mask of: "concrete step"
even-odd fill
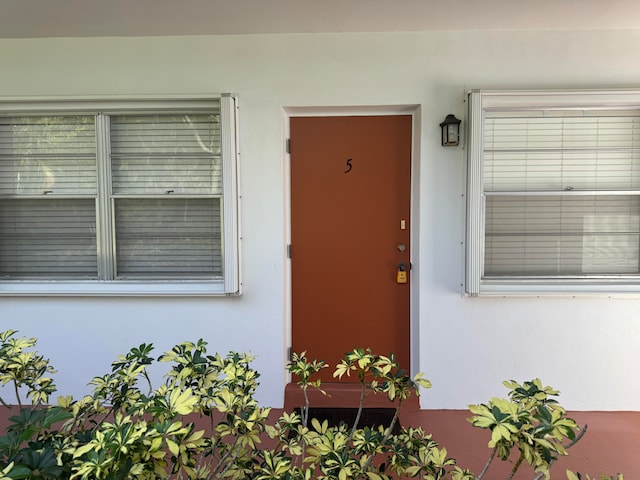
[[[325,391],[326,395],[314,388],[308,388],[308,394],[310,407],[356,408],[360,405],[361,388],[360,384],[343,382],[339,383],[325,383],[321,384],[321,389]],[[302,389],[296,383],[288,383],[285,388],[285,393],[284,410],[290,411],[297,407],[305,406],[304,395]],[[364,408],[396,408],[398,401],[391,402],[385,394],[375,394],[369,391],[365,397]],[[402,402],[401,411],[408,411],[419,410],[419,399],[416,395],[412,395]]]

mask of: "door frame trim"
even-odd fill
[[[290,119],[295,117],[383,116],[412,115],[411,175],[411,185],[410,242],[412,273],[409,277],[410,287],[410,354],[411,376],[419,372],[420,359],[419,336],[419,270],[420,246],[419,237],[420,228],[419,201],[421,114],[421,106],[415,103],[407,105],[368,106],[322,107],[282,107],[282,163],[284,191],[284,243],[282,247],[284,263],[284,310],[283,335],[284,339],[282,356],[284,365],[288,360],[289,350],[292,343],[292,288],[291,261],[287,253],[287,247],[291,242],[291,184],[290,155],[287,151],[287,141],[290,137]],[[284,384],[291,382],[291,375],[283,369]]]

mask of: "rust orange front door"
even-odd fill
[[[374,353],[386,355],[393,352],[403,368],[409,369],[410,245],[411,152],[412,117],[407,115],[388,116],[294,117],[290,121],[292,317],[292,347],[295,352],[307,351],[309,357],[327,361],[331,365],[323,374],[323,381],[330,381],[334,366],[343,355],[354,348],[371,348]],[[404,265],[407,283],[398,283],[400,264]]]

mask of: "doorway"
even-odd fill
[[[376,354],[394,354],[401,367],[410,370],[410,272],[411,162],[413,117],[409,115],[290,117],[291,234],[292,350],[298,352],[307,351],[307,357],[325,360],[330,365],[321,376],[322,382],[331,382],[334,367],[344,353],[355,348],[370,348]]]

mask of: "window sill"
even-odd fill
[[[548,279],[544,280],[536,279],[529,280],[525,279],[511,280],[499,279],[501,280],[481,280],[479,296],[484,297],[516,297],[521,296],[532,297],[598,297],[602,298],[635,297],[640,298],[640,280],[633,280],[627,279],[623,280],[583,279],[576,280],[560,279]]]
[[[0,296],[236,296],[240,293],[225,293],[223,282],[149,282],[129,281],[107,282],[92,282],[52,281],[50,282],[0,282]]]

